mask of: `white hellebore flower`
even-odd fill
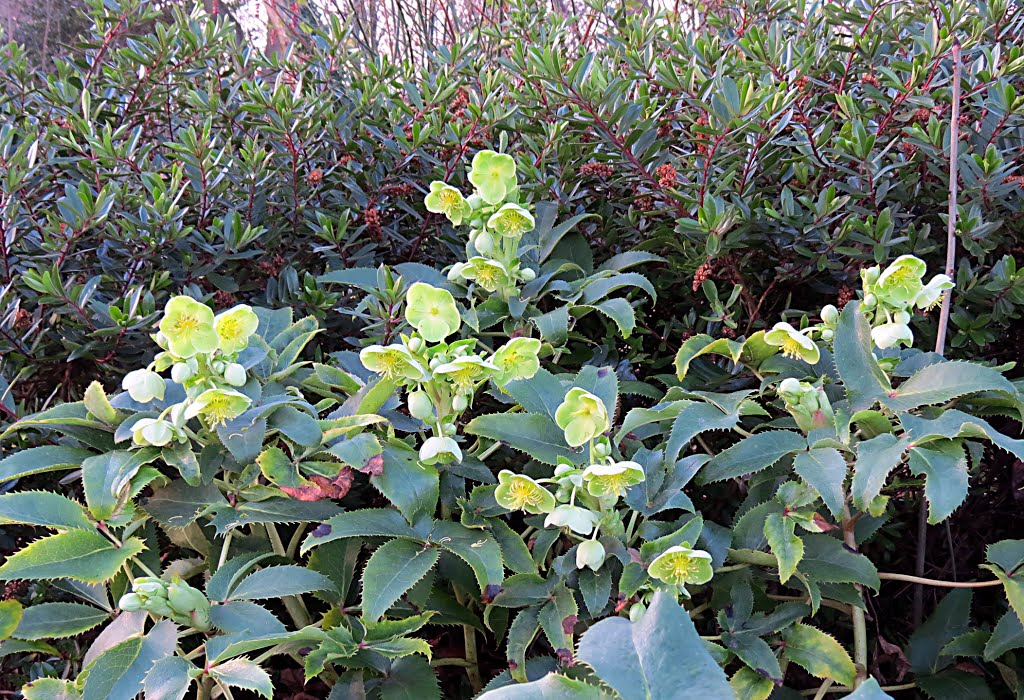
[[[589,567],[596,572],[604,562],[606,554],[605,549],[602,543],[596,540],[586,540],[578,545],[576,552],[576,563],[577,569],[581,569]]]
[[[913,335],[911,329],[905,323],[891,322],[876,327],[871,330],[871,337],[876,346],[881,349],[885,349],[890,348],[902,343],[908,346],[912,344],[913,340]]]
[[[419,451],[419,460],[425,464],[430,465],[438,463],[448,463],[453,461],[462,462],[462,453],[456,441],[449,437],[442,437],[434,436],[429,438],[424,442]]]
[[[598,516],[594,512],[582,507],[567,504],[557,506],[545,519],[544,526],[567,527],[574,532],[581,535],[588,536],[592,533],[599,520]]]
[[[155,399],[164,399],[165,381],[158,373],[145,369],[139,369],[128,373],[122,380],[122,388],[128,392],[132,399],[140,403],[147,403]]]

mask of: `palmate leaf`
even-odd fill
[[[777,430],[757,433],[740,441],[711,458],[698,474],[698,482],[709,483],[751,474],[771,466],[788,454],[807,449],[807,440],[801,435],[792,431]]]
[[[795,663],[817,678],[830,678],[841,684],[852,685],[856,676],[856,667],[846,650],[832,637],[814,627],[797,622],[782,632],[785,643],[784,655],[791,661]]]
[[[746,633],[733,633],[723,630],[722,641],[725,647],[734,654],[748,667],[754,670],[759,677],[770,679],[781,683],[783,674],[777,658],[769,645],[760,637],[754,634]]]
[[[675,463],[683,449],[698,435],[704,432],[715,430],[730,430],[738,424],[739,416],[737,412],[726,413],[716,406],[710,403],[700,402],[693,402],[680,408],[673,422],[668,441],[665,448],[665,461],[671,464]]]
[[[477,435],[501,442],[545,464],[557,465],[559,456],[575,464],[582,464],[587,460],[583,450],[575,451],[566,444],[563,431],[547,416],[535,414],[518,414],[501,413],[481,415],[475,418],[464,428],[467,434]]]
[[[173,528],[183,528],[196,520],[202,513],[220,506],[227,508],[229,504],[217,486],[213,484],[192,487],[183,480],[175,480],[163,488],[157,489],[143,504],[143,509],[162,525]]]
[[[95,531],[69,530],[40,539],[9,557],[4,565],[0,567],[0,580],[43,580],[61,578],[70,578],[91,583],[101,583],[113,577],[126,560],[137,555],[145,548],[142,540],[135,537],[127,539],[120,548],[114,546],[111,542]]]
[[[1014,386],[998,371],[990,367],[970,362],[941,362],[924,367],[893,391],[882,396],[880,400],[883,405],[895,412],[904,412],[927,405],[944,403],[971,393],[986,391],[1000,391],[1015,394]]]
[[[968,481],[967,458],[960,440],[941,440],[910,449],[908,463],[912,473],[925,476],[925,496],[929,505],[928,523],[933,524],[939,523],[953,513],[964,501],[968,494]]]
[[[845,387],[850,411],[855,412],[867,409],[892,391],[888,378],[879,366],[872,352],[872,344],[869,325],[866,317],[860,310],[860,302],[850,301],[843,309],[836,328],[834,342],[834,358],[836,367]]]
[[[591,667],[604,684],[616,691],[623,700],[648,700],[652,698],[698,699],[731,697],[732,693],[724,673],[708,652],[687,613],[668,595],[658,591],[643,617],[636,624],[616,616],[597,623],[584,634],[579,644],[577,658]]]
[[[364,618],[371,621],[378,621],[395,602],[425,576],[438,560],[440,554],[438,548],[424,546],[409,540],[395,539],[387,542],[380,546],[369,559],[364,570],[362,580],[362,613]]]

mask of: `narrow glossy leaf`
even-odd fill
[[[912,472],[925,477],[925,496],[929,505],[928,522],[935,525],[948,517],[961,505],[968,495],[968,468],[967,459],[960,440],[943,440],[910,449],[908,464]]]
[[[796,623],[783,631],[786,658],[802,667],[813,676],[824,679],[832,679],[840,684],[852,685],[856,676],[856,667],[846,650],[832,637],[814,627],[800,623]]]
[[[146,675],[144,683],[145,700],[183,700],[190,689],[193,679],[189,672],[197,672],[202,671],[185,659],[178,656],[167,656],[155,662]]]
[[[546,416],[534,414],[508,414],[502,413],[481,415],[472,420],[465,428],[466,433],[497,440],[546,464],[557,465],[559,456],[575,464],[581,464],[587,459],[582,450],[574,451],[565,443],[564,434],[554,421]]]
[[[174,653],[177,636],[176,626],[170,620],[163,620],[155,625],[145,636],[132,637],[107,650],[88,667],[83,688],[83,700],[133,700],[143,686],[144,679],[155,662]]]
[[[1014,386],[997,370],[971,362],[941,362],[924,367],[892,392],[882,397],[881,402],[892,411],[905,412],[926,405],[944,403],[970,393],[985,391],[1002,391],[1015,395]]]
[[[254,691],[267,698],[272,698],[273,692],[273,684],[269,675],[255,662],[242,658],[235,658],[212,667],[208,673],[219,682],[228,686]]]
[[[698,474],[698,480],[702,483],[709,483],[751,474],[771,466],[788,454],[807,449],[807,440],[797,432],[777,430],[758,433],[744,439],[711,458]]]
[[[29,475],[53,471],[76,469],[80,467],[84,460],[96,454],[90,450],[54,445],[32,447],[14,453],[0,461],[0,483]]]
[[[653,698],[703,699],[732,697],[732,692],[724,673],[707,651],[687,613],[668,595],[658,591],[643,617],[636,624],[615,616],[596,624],[583,635],[578,648],[577,658],[591,667],[602,681],[617,692],[625,700],[649,700]]]
[[[886,433],[857,444],[857,454],[851,488],[854,501],[858,508],[866,510],[868,505],[881,491],[890,473],[899,465],[910,442],[907,438],[896,438],[893,434]]]
[[[143,540],[133,537],[126,540],[121,548],[117,548],[106,538],[94,531],[70,530],[40,539],[10,556],[0,570],[0,580],[13,580],[17,579],[40,580],[60,578],[70,578],[91,583],[99,583],[112,578],[125,561],[144,550]]]
[[[842,310],[835,333],[834,344],[834,358],[837,370],[843,382],[852,413],[867,409],[892,391],[889,381],[873,356],[869,325],[866,317],[860,310],[860,302],[850,301]]]
[[[793,519],[782,514],[775,513],[767,516],[764,527],[764,533],[770,548],[778,561],[780,582],[784,584],[796,571],[804,552],[803,541],[795,533],[795,524]]]
[[[14,636],[25,640],[57,639],[77,635],[94,627],[110,618],[109,613],[91,606],[77,603],[58,603],[36,604],[25,609]]]
[[[362,581],[362,616],[371,621],[378,621],[395,602],[425,576],[439,559],[439,550],[434,547],[426,547],[408,540],[396,539],[387,542],[380,546],[369,559],[364,570]]]
[[[841,453],[836,448],[814,448],[806,452],[798,453],[794,459],[794,469],[798,476],[818,492],[829,511],[838,519],[841,515],[844,496],[843,487],[847,472],[847,464]]]
[[[62,495],[46,491],[27,491],[0,495],[0,525],[15,523],[47,527],[60,530],[69,529],[78,529],[95,532],[95,526],[88,518],[82,505]]]
[[[320,590],[333,590],[333,584],[326,576],[301,566],[284,565],[264,568],[251,574],[241,581],[231,592],[229,597],[233,600],[245,600],[277,598]]]

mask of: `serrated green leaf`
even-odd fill
[[[435,467],[421,463],[415,451],[386,444],[383,449],[383,470],[381,474],[370,478],[371,484],[396,506],[409,522],[413,522],[424,516],[432,516],[436,510],[439,493],[439,475]]]
[[[0,580],[42,580],[60,578],[70,578],[91,583],[101,583],[113,577],[124,562],[140,553],[145,548],[141,539],[134,537],[127,539],[119,549],[99,533],[80,530],[69,530],[40,539],[11,555],[0,569]]]
[[[734,478],[754,473],[771,466],[788,454],[807,449],[807,441],[802,435],[791,431],[778,430],[756,433],[740,441],[711,458],[698,473],[698,482],[709,483]]]
[[[608,618],[591,627],[582,637],[577,654],[578,659],[593,668],[602,682],[612,688],[625,700],[649,700],[653,698],[727,698],[733,695],[724,673],[705,648],[688,614],[668,595],[658,591],[641,620],[634,624],[621,617]]]
[[[242,503],[233,508],[221,508],[210,522],[217,530],[218,535],[222,535],[231,529],[252,524],[310,522],[324,521],[340,513],[342,509],[330,500],[307,502],[289,498],[272,498],[263,501]]]
[[[677,353],[674,362],[677,377],[681,382],[685,379],[690,365],[696,358],[706,354],[714,354],[726,357],[737,363],[741,356],[743,348],[743,342],[726,339],[715,339],[708,335],[702,334],[697,334],[686,340]]]
[[[984,648],[984,659],[991,662],[1007,652],[1016,649],[1024,647],[1024,627],[1014,611],[1010,610],[1003,615],[993,630]]]
[[[162,488],[156,489],[153,493],[143,504],[143,509],[161,524],[171,528],[183,528],[196,520],[201,514],[218,507],[229,507],[228,502],[215,484],[208,484],[193,488],[183,480],[176,480]]]
[[[509,685],[485,692],[477,700],[612,700],[617,697],[603,691],[599,687],[555,673],[550,673],[539,680]]]
[[[775,688],[774,682],[745,666],[739,669],[730,680],[730,685],[736,698],[742,698],[746,700],[767,700]]]
[[[836,448],[822,447],[799,453],[794,457],[794,469],[799,477],[818,492],[829,511],[838,519],[841,515],[844,498],[843,486],[847,473],[847,464],[841,453]]]
[[[273,697],[273,684],[269,675],[255,662],[241,658],[234,658],[210,668],[209,674],[219,682],[225,685],[253,691],[269,699]]]
[[[160,450],[153,448],[145,448],[131,452],[118,450],[87,458],[82,463],[82,477],[86,502],[91,513],[98,520],[106,520],[116,513],[124,491],[128,488],[132,479],[142,466],[156,459],[160,454]]]
[[[319,545],[339,539],[354,537],[370,537],[375,536],[404,538],[422,542],[422,538],[408,523],[396,509],[364,509],[362,510],[342,513],[331,518],[313,530],[306,538],[301,547],[302,554]]]
[[[509,628],[506,649],[512,679],[520,683],[524,683],[528,680],[526,674],[527,666],[526,653],[540,629],[539,616],[540,605],[536,605],[521,610],[516,616]]]
[[[724,413],[720,408],[705,402],[693,402],[681,407],[673,422],[665,449],[665,462],[674,464],[685,447],[698,435],[704,432],[715,430],[730,430],[738,424],[739,418],[737,413]]]
[[[395,539],[385,543],[378,548],[369,559],[363,572],[362,601],[362,616],[368,620],[373,621],[379,620],[395,602],[425,576],[439,559],[439,550],[434,547],[427,547],[408,540]]]
[[[952,640],[969,630],[970,613],[973,595],[969,589],[954,589],[945,595],[929,618],[917,628],[911,636],[907,647],[907,657],[914,672],[918,674],[934,674],[951,664],[954,659],[941,653],[942,649]]]
[[[254,572],[242,580],[229,594],[230,600],[249,600],[275,598],[321,590],[333,590],[333,583],[326,576],[301,566],[289,565],[281,566],[270,566]]]
[[[54,445],[47,445],[38,447],[31,447],[12,454],[0,461],[0,483],[22,477],[45,472],[75,469],[79,468],[84,460],[96,454],[91,450]]]
[[[202,671],[187,660],[178,656],[168,656],[155,662],[146,675],[144,683],[145,700],[183,700],[190,689],[193,679],[189,673]]]
[[[15,631],[19,626],[23,616],[23,609],[20,603],[15,599],[0,601],[0,641],[8,639],[13,635]]]
[[[540,625],[552,648],[558,653],[571,653],[574,646],[573,641],[573,629],[578,617],[578,608],[573,594],[564,584],[560,584],[554,588],[546,603],[541,606],[538,617]]]
[[[381,700],[440,700],[441,696],[436,675],[429,662],[421,656],[408,656],[395,659],[379,686]]]
[[[117,412],[111,405],[100,383],[94,380],[87,388],[84,394],[83,403],[88,412],[97,419],[109,425],[113,425],[117,420]]]
[[[892,391],[889,381],[873,355],[869,324],[865,315],[860,312],[860,302],[851,301],[842,309],[835,333],[834,342],[834,358],[837,370],[846,390],[850,411],[855,412],[867,409]]]
[[[877,591],[880,584],[877,571],[873,563],[862,554],[851,552],[837,539],[828,535],[807,533],[800,536],[804,543],[804,555],[798,567],[799,570],[817,581],[825,583],[860,583]]]
[[[971,673],[954,669],[947,669],[935,675],[922,675],[915,678],[918,687],[925,695],[933,700],[996,700],[983,677]]]
[[[46,491],[27,491],[0,495],[0,525],[15,523],[33,525],[61,530],[68,529],[78,529],[95,532],[95,526],[88,518],[83,507],[78,503],[60,494]]]
[[[961,442],[957,440],[931,442],[924,446],[912,447],[909,451],[908,464],[912,472],[925,477],[925,496],[929,505],[928,523],[933,524],[939,523],[950,515],[961,505],[968,495],[968,464]]]
[[[587,457],[582,450],[576,452],[566,444],[563,431],[547,416],[535,414],[513,414],[502,413],[482,415],[474,418],[466,427],[464,432],[502,442],[546,464],[557,465],[559,456],[575,464],[583,464]]]
[[[77,603],[58,603],[37,604],[26,608],[14,635],[19,639],[32,640],[65,638],[84,632],[111,618],[108,612],[90,606]]]
[[[803,556],[804,548],[803,542],[795,533],[795,524],[793,519],[782,514],[773,513],[767,516],[764,527],[764,532],[769,546],[778,561],[780,583],[784,584],[796,571],[799,563]]]
[[[881,398],[881,403],[894,412],[904,412],[927,405],[944,403],[968,394],[983,391],[1002,391],[1012,394],[1016,393],[1012,384],[997,370],[971,362],[940,362],[923,368],[894,390]]]
[[[21,690],[25,700],[80,700],[82,696],[78,689],[71,682],[53,678],[39,678],[25,685]]]
[[[500,548],[491,535],[481,530],[471,529],[456,523],[444,521],[436,521],[430,533],[429,540],[462,559],[471,567],[482,592],[486,593],[489,586],[498,586],[504,578],[504,568]]]
[[[169,620],[160,621],[144,636],[133,636],[117,644],[100,655],[85,669],[85,679],[82,690],[83,700],[133,700],[143,686],[145,677],[155,662],[174,653],[177,636],[176,626]]]
[[[910,440],[906,438],[898,438],[891,434],[885,433],[868,440],[858,443],[854,474],[851,485],[851,490],[856,506],[862,510],[867,510],[869,504],[881,491],[889,475],[900,463],[906,450],[910,444]]]
[[[757,675],[781,682],[783,674],[777,658],[768,643],[755,634],[745,633],[734,634],[728,631],[723,631],[722,641],[726,649],[736,655],[747,667],[756,671]]]
[[[845,685],[853,685],[857,672],[853,661],[845,649],[832,637],[814,627],[800,623],[796,623],[782,632],[785,643],[784,655],[791,661],[797,664],[815,677],[824,679],[828,678]]]

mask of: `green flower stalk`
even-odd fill
[[[429,342],[440,342],[458,330],[461,324],[461,319],[458,308],[450,292],[418,281],[406,292],[406,320]]]
[[[159,325],[160,332],[165,336],[168,350],[174,355],[180,358],[189,358],[201,353],[212,353],[218,348],[219,336],[214,327],[214,313],[209,307],[187,296],[176,296],[169,300],[165,308],[163,317]]]
[[[610,429],[610,420],[604,403],[595,395],[580,388],[573,388],[566,395],[564,400],[556,410],[556,423],[564,432],[567,443],[573,447],[578,447]]]
[[[763,336],[765,342],[770,345],[779,347],[784,355],[796,359],[801,359],[811,365],[816,364],[820,358],[820,352],[816,344],[803,333],[794,328],[790,323],[780,322],[774,325],[772,329]]]
[[[499,484],[494,493],[495,498],[499,505],[509,510],[521,510],[537,515],[552,512],[557,505],[554,496],[540,484],[528,476],[514,473],[508,470],[503,470],[498,473]]]
[[[471,214],[471,209],[469,204],[458,189],[440,181],[433,181],[430,186],[430,192],[426,195],[424,202],[428,212],[444,214],[455,226],[461,224],[463,220]]]
[[[673,585],[680,586],[688,584],[700,585],[709,582],[713,576],[712,559],[710,554],[704,551],[691,549],[688,543],[684,543],[680,546],[672,546],[655,559],[648,568],[648,573],[653,577],[663,582]]]

